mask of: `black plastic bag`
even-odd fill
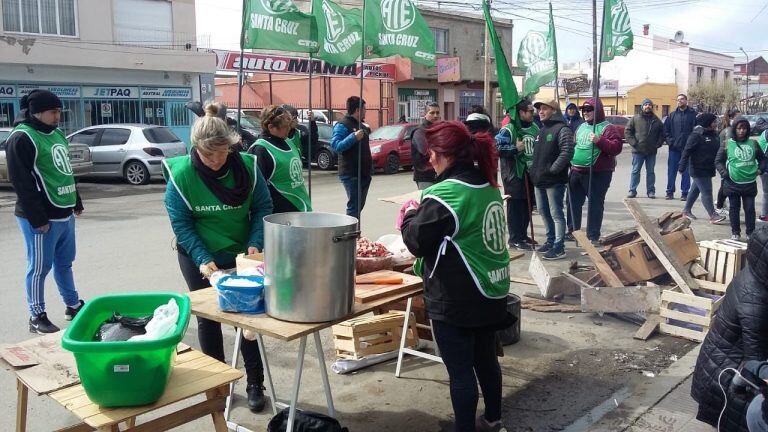
[[[296,409],[295,418],[293,431],[298,432],[348,432],[347,428],[341,426],[338,420],[325,415],[309,411],[304,411]],[[289,413],[289,408],[285,408],[273,417],[268,424],[267,432],[285,432],[287,428]]]
[[[103,323],[99,328],[95,336],[95,341],[126,341],[132,337],[138,335],[142,335],[146,333],[145,327],[151,319],[153,315],[138,318],[121,316],[118,312],[115,312],[112,317]]]

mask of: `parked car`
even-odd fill
[[[398,172],[401,167],[412,167],[413,164],[411,154],[411,141],[413,133],[418,127],[418,124],[412,123],[406,123],[404,124],[390,125],[381,127],[372,132],[370,136],[370,147],[373,160],[374,169],[382,169],[385,174],[393,174]]]
[[[78,176],[86,175],[91,172],[93,165],[91,159],[91,153],[89,147],[83,144],[74,144],[70,143],[69,148],[70,165],[72,169],[73,175]],[[10,134],[13,128],[0,128],[0,184],[10,183],[8,172],[6,156],[6,141]]]
[[[158,177],[162,175],[161,161],[165,158],[187,154],[187,146],[168,127],[139,124],[108,124],[84,128],[68,136],[70,143],[84,144],[90,148],[93,165],[91,176],[100,177],[118,177],[133,185],[141,185],[149,183],[151,177]]]
[[[316,121],[318,138],[318,142],[316,146],[312,148],[311,157],[313,162],[322,170],[330,170],[336,168],[337,164],[337,155],[332,151],[330,143],[332,136],[332,126],[322,122]],[[305,165],[308,153],[308,149],[305,144],[302,149],[302,158]],[[309,122],[300,122],[305,128],[309,129]]]
[[[630,118],[624,116],[614,115],[606,115],[606,121],[615,126],[617,126],[622,137],[624,136],[625,127],[629,122]]]

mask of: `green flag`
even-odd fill
[[[547,34],[540,32],[530,31],[521,42],[518,52],[518,66],[522,67],[526,69],[523,93],[526,97],[538,92],[541,86],[556,80],[558,72],[557,59],[557,53],[555,33],[552,11],[552,6],[550,2],[549,9],[549,30]]]
[[[362,13],[360,9],[349,9],[343,8],[328,0],[313,0],[313,14],[317,23],[319,50],[315,57],[334,65],[343,66],[354,64],[361,53],[362,47]]]
[[[242,32],[243,30],[242,49],[266,49],[295,52],[313,53],[318,51],[317,29],[314,17],[310,14],[302,13],[291,0],[247,0],[243,14]]]
[[[489,35],[489,39],[494,51],[499,87],[504,107],[509,113],[512,120],[517,121],[517,112],[514,108],[521,99],[518,94],[506,57],[495,29],[487,1],[483,1],[483,7],[485,19]]]
[[[610,61],[616,56],[626,56],[633,47],[633,36],[627,7],[624,0],[604,0],[603,23],[601,61],[606,62]]]
[[[409,0],[366,0],[365,21],[366,25],[364,39],[366,46],[372,46],[372,56],[385,57],[399,55],[427,66],[435,66],[435,42],[432,32],[414,4]]]

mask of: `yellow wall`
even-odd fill
[[[653,101],[655,114],[660,118],[667,114],[663,112],[663,105],[669,105],[669,112],[673,111],[676,107],[676,98],[678,91],[676,84],[646,83],[631,89],[627,92],[627,102],[628,107],[627,114],[632,115],[635,111],[635,105],[642,105],[642,101],[646,98],[650,98]]]

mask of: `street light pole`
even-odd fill
[[[745,66],[746,74],[747,79],[746,80],[745,107],[745,114],[749,114],[749,61],[749,57],[745,50],[741,47],[740,46],[740,51],[744,54],[746,58],[746,62]]]

